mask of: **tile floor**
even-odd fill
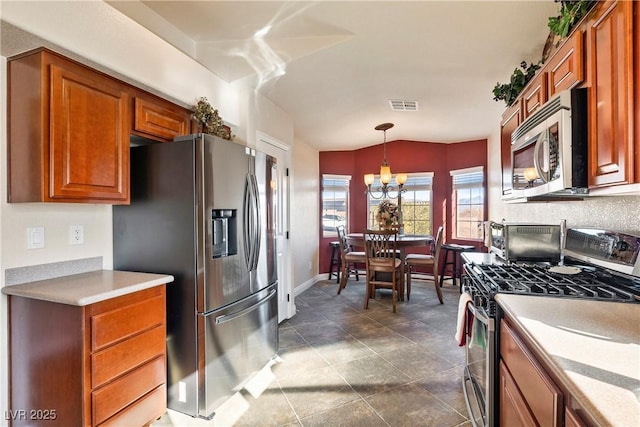
[[[297,315],[280,325],[279,333],[280,349],[278,358],[258,375],[253,382],[220,407],[212,421],[195,419],[171,410],[152,427],[182,426],[186,427],[219,426],[368,426],[457,426],[470,427],[461,387],[461,381],[464,353],[454,340],[459,290],[446,282],[443,288],[444,304],[439,305],[431,280],[412,280],[411,300],[398,303],[397,313],[392,313],[390,294],[386,291],[378,292],[367,310],[363,310],[364,284],[362,277],[359,282],[351,278],[340,296],[336,294],[338,285],[332,280],[320,281],[296,298]]]

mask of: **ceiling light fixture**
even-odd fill
[[[364,182],[367,187],[367,191],[372,198],[377,199],[399,198],[402,193],[406,191],[403,187],[407,180],[407,173],[400,173],[395,176],[395,179],[397,186],[389,185],[393,177],[391,170],[386,157],[386,131],[395,125],[392,123],[383,123],[375,127],[375,130],[383,131],[384,135],[383,144],[383,161],[380,168],[380,181],[381,185],[377,187],[372,187],[375,180],[375,174],[364,174]],[[394,191],[396,195],[392,195]]]

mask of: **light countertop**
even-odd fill
[[[497,257],[494,253],[474,252],[462,252],[460,255],[463,261],[467,263],[472,263],[482,265],[487,265],[504,264],[504,261]]]
[[[575,400],[588,412],[600,426],[640,426],[640,304],[607,302],[504,294],[498,294],[495,299],[524,335],[528,343],[544,358],[543,362],[549,367]]]
[[[93,271],[15,285],[5,286],[1,289],[4,294],[24,297],[77,306],[83,306],[172,282],[175,278],[170,275],[110,270]]]

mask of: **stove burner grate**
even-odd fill
[[[607,272],[588,271],[573,275],[568,275],[549,271],[549,266],[543,265],[518,264],[514,265],[473,265],[466,269],[473,283],[484,289],[479,292],[486,295],[498,293],[506,293],[557,296],[626,302],[640,302],[640,294],[633,285],[629,286],[622,283],[612,283],[610,282],[622,282]]]

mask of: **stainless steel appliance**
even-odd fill
[[[564,195],[573,194],[583,195],[588,193],[587,170],[588,166],[587,149],[588,143],[587,120],[587,102],[586,89],[582,88],[562,91],[546,103],[536,112],[528,118],[513,132],[511,153],[512,169],[512,192],[508,197],[513,198],[560,194]]]
[[[563,222],[556,224],[518,223],[505,222],[501,223],[492,222],[490,226],[491,234],[491,245],[488,250],[507,262],[530,261],[539,261],[560,262],[561,252]]]
[[[275,257],[272,175],[276,159],[236,143],[207,135],[201,134],[178,138],[173,143],[156,143],[131,147],[131,205],[115,206],[113,212],[114,240],[114,268],[172,274],[176,279],[167,289],[167,315],[168,407],[193,416],[211,418],[216,408],[242,386],[245,381],[268,362],[277,352],[277,283]]]
[[[498,426],[498,397],[497,367],[500,341],[499,328],[501,313],[494,300],[496,293],[525,294],[540,297],[575,298],[632,303],[640,303],[640,235],[614,231],[594,229],[568,229],[566,235],[564,265],[557,265],[553,262],[531,263],[521,263],[465,264],[465,273],[463,277],[463,291],[472,299],[466,306],[467,316],[473,316],[473,323],[467,323],[464,332],[466,336],[479,335],[485,337],[481,345],[475,345],[469,339],[465,345],[466,363],[463,379],[463,389],[469,413],[474,426]]]

